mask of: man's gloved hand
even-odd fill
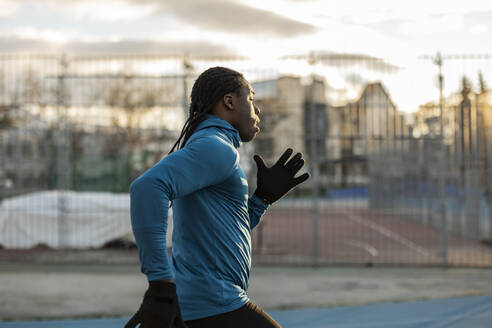
[[[259,155],[255,155],[254,158],[258,168],[257,177],[257,188],[254,194],[265,201],[270,205],[285,195],[293,188],[308,179],[310,175],[306,173],[298,177],[294,177],[304,164],[301,153],[298,153],[294,156],[286,163],[287,159],[291,156],[293,150],[289,147],[275,164],[271,168],[266,167],[264,160]]]
[[[173,282],[163,281],[150,281],[142,303],[139,309],[128,322],[125,326],[125,328],[134,328],[140,323],[140,328],[168,328],[173,327],[186,328],[181,316],[181,314],[176,293],[176,286]]]

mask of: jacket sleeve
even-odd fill
[[[250,227],[251,231],[255,226],[257,226],[261,220],[262,217],[269,205],[264,202],[259,198],[255,195],[253,194],[248,200],[248,210],[250,221]]]
[[[185,147],[168,155],[130,184],[130,209],[132,229],[136,240],[141,267],[141,271],[146,275],[149,281],[173,278],[173,273],[168,259],[166,247],[166,233],[168,217],[169,201],[178,198],[182,197],[208,186],[220,183],[231,175],[239,164],[239,158],[236,151],[232,146],[216,136],[207,136],[190,141]]]

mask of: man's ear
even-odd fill
[[[225,107],[229,110],[233,110],[234,108],[233,99],[233,95],[230,93],[228,93],[223,96],[223,100]]]

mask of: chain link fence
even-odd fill
[[[486,79],[492,75],[489,57],[444,57],[444,65],[436,66],[428,58],[418,59],[406,69],[389,61],[361,55],[313,54],[283,58],[274,62],[252,62],[244,58],[160,56],[0,56],[0,238],[1,252],[32,249],[44,245],[53,249],[97,249],[122,240],[132,244],[128,189],[132,180],[166,155],[176,140],[186,118],[191,86],[199,73],[210,66],[227,66],[241,71],[252,84],[261,110],[261,132],[255,140],[240,147],[241,164],[248,177],[251,192],[255,189],[256,171],[252,157],[257,152],[271,165],[288,146],[303,153],[307,163],[300,173],[308,171],[313,177],[268,209],[262,222],[253,232],[253,259],[256,263],[314,265],[337,264],[360,264],[492,266],[492,217],[489,167],[491,163],[492,92],[486,87]],[[479,76],[478,83],[470,83],[470,72]],[[439,66],[446,85],[439,84]]]

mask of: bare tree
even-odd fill
[[[479,93],[481,94],[486,92],[488,89],[486,82],[481,71],[478,74],[479,89]]]
[[[461,82],[461,92],[463,100],[467,100],[468,98],[468,96],[472,90],[472,85],[470,80],[465,76],[463,76]]]
[[[7,103],[7,99],[5,98],[6,94],[5,79],[5,74],[3,70],[4,69],[0,69],[0,104],[5,104]]]
[[[124,185],[128,188],[129,184],[138,173],[135,168],[133,161],[134,156],[142,142],[141,127],[141,118],[157,104],[159,95],[162,91],[154,87],[149,87],[145,84],[139,83],[134,79],[130,77],[124,77],[124,78],[109,86],[103,94],[103,99],[105,103],[112,107],[115,112],[113,119],[113,128],[118,132],[109,138],[105,146],[105,153],[114,161],[118,159],[123,151],[127,158],[124,171],[125,179]],[[121,123],[121,116],[115,113],[122,111],[124,123]],[[119,131],[124,131],[121,135]],[[113,165],[117,165],[115,161]]]
[[[72,126],[69,130],[69,136],[70,154],[71,154],[70,158],[70,162],[72,174],[71,179],[71,186],[74,190],[78,190],[80,186],[79,183],[78,172],[79,164],[84,152],[84,141],[85,131],[81,128],[76,126]]]
[[[35,71],[32,67],[28,67],[20,77],[20,83],[15,83],[15,87],[8,90],[8,102],[11,104],[18,105],[22,103],[26,103],[37,104],[41,103],[43,97],[43,93],[41,79],[39,73]]]
[[[24,75],[22,89],[21,93],[23,102],[28,103],[40,104],[42,100],[43,93],[41,79],[38,73],[31,67],[30,67],[25,71]]]
[[[128,186],[122,186],[121,181],[120,164],[120,160],[122,153],[122,149],[124,149],[126,141],[126,134],[124,128],[120,124],[115,114],[112,120],[112,124],[111,128],[102,130],[100,132],[103,136],[104,140],[102,149],[104,157],[110,160],[111,164],[111,191],[116,192],[124,191]],[[125,181],[126,184],[126,178]]]
[[[0,70],[0,95],[2,96],[0,106],[0,129],[6,129],[14,125],[14,121],[12,117],[11,116],[10,110],[10,106],[9,106],[5,104],[6,102],[3,96],[5,92],[4,75],[4,74],[3,70]]]
[[[11,113],[11,107],[9,106],[0,106],[0,130],[3,129],[7,129],[14,126],[15,125],[15,121],[12,116]]]

